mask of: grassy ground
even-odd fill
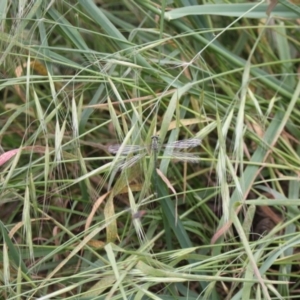
[[[300,161],[299,58],[300,41],[299,24],[300,8],[295,1],[254,1],[124,1],[63,0],[59,1],[1,1],[0,112],[2,154],[0,158],[1,171],[0,192],[1,248],[0,299],[280,299],[299,299],[299,188]],[[151,150],[134,164],[128,163],[133,154],[121,155],[122,149],[131,144],[142,146],[150,144],[152,135],[159,135],[160,145],[182,139],[196,138],[203,140],[200,146],[185,150],[197,156],[197,163],[176,160],[165,152],[159,153],[156,163]],[[109,146],[122,142],[121,149],[115,154],[110,153]],[[192,6],[204,2],[205,6]],[[122,163],[130,167],[119,168]]]

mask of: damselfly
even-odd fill
[[[121,156],[122,155],[136,154],[123,163],[119,166],[122,170],[132,166],[142,158],[148,154],[149,150],[154,153],[154,161],[156,164],[157,154],[159,147],[158,136],[152,136],[152,142],[150,146],[130,145],[124,145],[118,144],[109,146],[108,151],[113,154],[117,154],[119,151]],[[197,138],[189,138],[191,139],[180,140],[165,144],[161,145],[163,149],[167,150],[167,155],[173,159],[194,163],[197,163],[200,159],[194,154],[181,151],[190,149],[188,148],[193,148],[201,144],[201,139]]]

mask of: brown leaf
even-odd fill
[[[2,166],[4,164],[11,158],[18,153],[19,149],[14,149],[9,151],[8,151],[0,155],[0,166]]]

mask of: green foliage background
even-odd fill
[[[295,1],[165,1],[126,0],[32,1],[0,1],[0,72],[0,113],[2,154],[0,158],[1,171],[0,190],[1,249],[0,290],[1,299],[280,299],[298,299],[299,282],[299,137],[299,22],[300,8]],[[160,144],[195,137],[202,139],[202,145],[191,151],[200,158],[197,164],[174,161],[165,153],[159,154],[159,164],[155,165],[151,153],[129,168],[120,171],[121,154],[112,155],[108,150],[115,143],[143,145],[150,144],[152,135],[159,135]],[[157,174],[156,189],[152,181],[153,174]]]

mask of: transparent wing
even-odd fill
[[[134,156],[124,161],[119,167],[123,170],[133,166],[136,163],[148,153],[145,152],[143,153],[141,153]]]
[[[170,153],[171,158],[176,160],[188,162],[193,163],[199,163],[200,159],[199,156],[192,153],[188,153],[176,151],[172,151],[174,152]]]
[[[126,155],[132,153],[133,153],[146,149],[146,147],[145,146],[133,145],[126,145],[122,146],[121,144],[117,144],[115,145],[111,145],[108,147],[108,151],[113,154],[116,154],[121,148],[121,154]]]
[[[190,139],[180,140],[176,141],[166,144],[163,145],[164,148],[184,149],[192,148],[200,145],[202,140],[198,138],[192,138]]]

